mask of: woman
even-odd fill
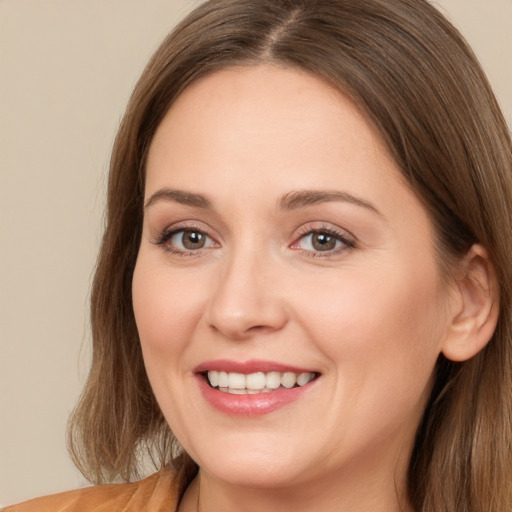
[[[459,33],[424,0],[218,0],[204,3],[178,26],[152,58],[133,94],[114,147],[109,184],[107,223],[92,294],[94,354],[90,378],[70,426],[70,444],[77,464],[93,482],[137,479],[141,457],[150,455],[160,471],[142,482],[98,487],[42,499],[6,510],[164,510],[195,511],[242,510],[505,511],[511,505],[511,252],[512,156],[509,132],[484,75]]]

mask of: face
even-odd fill
[[[449,294],[440,278],[430,221],[419,200],[411,192],[375,131],[349,100],[319,79],[297,71],[263,65],[222,70],[192,84],[176,101],[157,130],[148,157],[143,233],[133,280],[133,305],[149,379],[161,408],[175,435],[208,476],[237,484],[276,487],[333,477],[363,475],[378,481],[404,470],[432,383],[432,372],[446,334]]]

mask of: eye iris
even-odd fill
[[[200,249],[204,247],[206,239],[205,235],[199,232],[195,231],[185,231],[182,236],[182,241],[183,245],[186,249],[191,250]]]
[[[335,237],[325,233],[314,233],[312,236],[312,245],[315,250],[322,251],[326,251],[334,249],[336,245],[336,241]]]

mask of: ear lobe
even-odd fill
[[[463,259],[460,274],[455,277],[455,291],[457,295],[457,309],[454,313],[448,334],[442,345],[442,352],[445,357],[453,361],[461,362],[469,359],[478,353],[490,340],[496,327],[499,313],[499,297],[498,284],[494,267],[486,250],[480,245],[474,244]]]

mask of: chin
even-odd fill
[[[201,455],[196,457],[192,450],[191,455],[203,471],[215,478],[232,485],[259,488],[277,488],[290,486],[301,481],[301,475],[308,472],[300,468],[315,467],[315,461],[306,461],[307,455],[297,446],[287,445],[283,438],[271,443],[267,432],[264,440],[254,439],[250,442],[247,435],[241,436],[234,436],[242,439],[220,442],[209,442],[207,447],[203,446],[199,447],[198,451]]]
[[[201,470],[209,474],[213,477],[230,485],[242,487],[253,488],[278,489],[288,487],[296,483],[300,480],[299,476],[290,470],[290,466],[286,465],[266,463],[260,463],[251,458],[244,460],[228,460],[224,462],[206,466],[201,466]]]

